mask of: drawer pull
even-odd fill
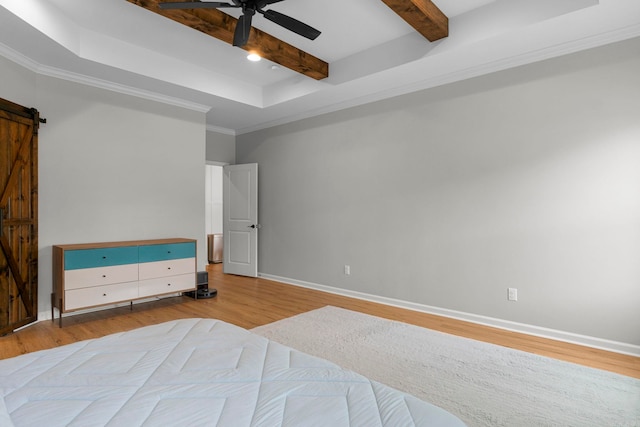
[[[105,293],[103,293],[103,296],[105,297],[108,295]]]
[[[102,275],[103,279],[104,278],[108,277],[106,275]]]
[[[167,286],[171,286],[170,282],[168,285],[167,283]]]
[[[105,256],[103,256],[102,259],[107,259],[107,257]]]
[[[171,270],[171,267],[166,268],[169,270]]]

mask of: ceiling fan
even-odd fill
[[[160,9],[199,9],[242,8],[242,14],[239,18],[234,33],[233,46],[242,47],[247,43],[250,34],[252,19],[256,12],[261,14],[267,19],[295,33],[311,40],[315,40],[322,32],[306,24],[279,12],[272,10],[262,10],[265,6],[282,1],[284,0],[232,0],[233,3],[200,1],[174,2],[167,2],[159,3]]]

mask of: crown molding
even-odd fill
[[[439,74],[426,79],[403,82],[397,86],[366,95],[353,97],[334,104],[307,110],[239,129],[232,129],[211,125],[207,125],[207,131],[236,136],[358,106],[417,91],[424,90],[454,82],[562,56],[640,36],[640,24],[636,24],[592,36],[562,43],[547,48],[534,50],[507,58],[500,58],[457,71]],[[0,44],[0,55],[37,74],[49,76],[124,94],[180,107],[200,112],[207,113],[212,107],[204,105],[91,77],[43,65],[1,43]]]
[[[226,128],[212,125],[207,125],[206,128],[207,131],[223,134],[232,136],[236,136],[237,132],[233,129]]]
[[[354,98],[327,106],[304,111],[300,113],[269,121],[236,130],[237,135],[245,134],[318,116],[383,100],[464,80],[563,56],[598,47],[634,38],[640,36],[640,24],[635,24],[630,26],[588,37],[563,43],[543,49],[534,50],[518,55],[498,59],[454,72],[449,72],[434,76],[423,80],[411,82],[377,92]]]
[[[1,43],[0,44],[0,55],[13,62],[37,74],[60,79],[113,92],[162,103],[202,113],[207,113],[212,107],[205,105],[192,102],[178,98],[164,95],[158,93],[137,88],[64,70],[54,67],[43,65],[33,60]]]
[[[12,49],[4,44],[0,43],[0,56],[1,56],[33,72],[37,73],[39,68],[40,68],[40,64],[25,56]]]

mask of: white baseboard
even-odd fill
[[[270,280],[301,287],[383,304],[425,313],[432,314],[511,331],[576,344],[608,351],[640,357],[640,346],[632,344],[614,341],[547,328],[495,318],[421,304],[385,297],[327,286],[268,274],[259,273],[260,277]]]

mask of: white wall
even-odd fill
[[[237,163],[260,163],[260,272],[268,275],[384,297],[640,346],[640,63],[640,38],[627,42],[265,130],[237,137]],[[507,287],[519,288],[519,302],[507,302]],[[351,276],[344,275],[344,264],[351,265]]]
[[[0,74],[2,78],[0,96],[29,107],[36,107],[47,120],[39,132],[39,312],[45,317],[50,310],[50,295],[52,287],[51,246],[57,244],[181,237],[198,239],[198,266],[203,269],[206,262],[204,203],[205,163],[205,114],[48,77],[35,75],[27,70],[15,73],[16,64],[0,59]],[[34,98],[15,96],[22,92],[35,94]]]
[[[235,164],[235,136],[218,132],[208,130],[206,134],[206,160],[220,163]]]

